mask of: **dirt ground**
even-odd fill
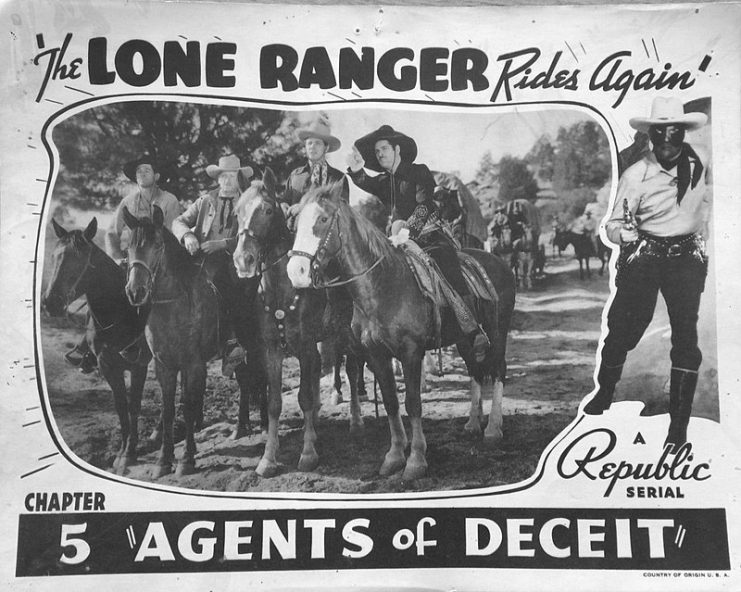
[[[382,403],[375,412],[372,374],[366,369],[365,378],[371,401],[361,403],[365,426],[362,435],[352,438],[349,432],[349,388],[344,384],[345,403],[330,405],[330,390],[323,390],[318,432],[321,461],[315,472],[303,473],[296,470],[302,441],[302,420],[297,402],[298,368],[294,359],[284,364],[284,392],[280,436],[280,474],[268,480],[254,473],[266,440],[259,431],[235,441],[230,438],[237,416],[237,384],[221,376],[220,362],[210,365],[205,403],[205,426],[197,435],[197,474],[184,477],[169,475],[158,479],[159,483],[202,490],[346,493],[369,493],[466,489],[515,483],[532,476],[544,447],[575,418],[580,401],[592,390],[596,348],[600,336],[601,312],[609,294],[607,274],[580,281],[575,260],[567,255],[547,260],[546,277],[535,289],[519,293],[508,348],[508,378],[504,393],[504,440],[493,449],[469,438],[463,430],[469,410],[468,383],[462,364],[450,349],[443,352],[444,376],[428,376],[429,392],[423,395],[423,424],[428,445],[428,477],[412,483],[402,483],[400,473],[382,479],[377,473],[389,443],[389,431]],[[65,363],[62,355],[81,335],[84,318],[81,312],[66,319],[42,318],[41,333],[47,386],[53,415],[64,440],[82,461],[110,471],[119,442],[118,421],[108,386],[97,374],[83,375]],[[668,356],[659,366],[642,355],[634,373],[627,372],[616,398],[643,398],[648,412],[666,412],[662,389],[668,373]],[[139,463],[129,468],[126,477],[151,482],[150,471],[156,459],[156,445],[146,439],[159,418],[159,387],[150,368],[140,419],[141,442]],[[712,366],[700,385],[700,415],[717,418],[717,387]],[[657,311],[655,338],[666,342],[664,313]],[[259,423],[259,413],[252,409],[253,425]],[[648,351],[661,352],[648,342]]]

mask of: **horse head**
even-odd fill
[[[42,305],[51,316],[60,316],[65,313],[67,305],[75,300],[86,290],[86,273],[92,266],[91,260],[93,249],[93,239],[97,231],[97,220],[95,216],[84,230],[67,231],[52,218],[51,222],[58,240],[57,244],[52,254],[52,276],[42,298]]]
[[[459,200],[458,190],[452,189],[447,189],[443,187],[439,187],[435,189],[434,200],[439,212],[440,218],[445,221],[451,222],[455,220],[461,215],[462,211]]]
[[[140,307],[148,303],[151,298],[155,279],[159,270],[164,252],[164,235],[163,231],[164,215],[161,209],[156,204],[153,208],[153,215],[152,220],[146,217],[140,219],[131,214],[126,207],[122,208],[125,223],[131,230],[130,243],[127,250],[128,266],[127,280],[125,289],[128,300],[132,306]]]
[[[306,288],[317,285],[317,278],[323,274],[330,263],[342,248],[342,239],[339,229],[339,217],[343,209],[351,210],[341,199],[342,181],[327,185],[312,189],[302,198],[300,211],[296,220],[296,234],[293,247],[289,254],[289,261],[287,271],[294,288]]]
[[[232,258],[239,278],[249,278],[259,276],[270,248],[289,236],[284,213],[276,198],[277,179],[270,168],[265,168],[262,180],[255,180],[240,197],[236,209],[238,224],[238,243]]]

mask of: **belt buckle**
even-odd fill
[[[681,255],[683,251],[682,246],[681,244],[671,244],[667,249],[667,256],[670,257],[676,257]]]

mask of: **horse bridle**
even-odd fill
[[[151,268],[145,261],[138,259],[129,260],[127,266],[127,278],[131,269],[138,265],[148,273],[147,286],[153,304],[157,302],[154,301],[154,283],[158,273],[159,273],[161,262],[164,256],[164,245],[157,250],[158,257]]]
[[[64,307],[66,310],[70,303],[76,299],[75,295],[77,288],[83,279],[89,269],[93,269],[96,267],[92,263],[93,247],[89,242],[88,245],[90,247],[87,259],[85,265],[77,278],[65,295],[64,303]]]
[[[316,253],[312,255],[307,252],[299,250],[290,250],[288,253],[289,258],[295,256],[303,256],[309,260],[310,268],[310,275],[313,289],[323,289],[343,286],[351,283],[368,274],[380,264],[386,256],[381,257],[376,261],[367,269],[344,280],[340,280],[339,277],[320,283],[317,279],[317,275],[322,262],[326,259],[331,259],[337,256],[343,249],[342,234],[339,225],[339,207],[334,213],[323,238],[320,243]],[[327,246],[332,236],[333,225],[337,226],[338,245],[337,249],[329,256]]]
[[[267,253],[272,245],[268,243],[265,247],[258,250],[257,265],[260,274],[264,273],[269,270],[291,253],[290,249],[287,250],[275,260],[271,263],[265,265],[265,260],[267,257]],[[259,243],[259,239],[251,228],[245,228],[238,233]],[[272,206],[275,208],[279,207],[275,201],[271,197],[270,201]],[[266,201],[264,196],[259,199]],[[278,240],[283,237],[279,235]]]

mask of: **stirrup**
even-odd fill
[[[491,343],[488,337],[480,326],[479,329],[473,336],[472,345],[472,352],[477,363],[482,363],[485,359],[488,352],[491,346]]]
[[[90,351],[85,351],[81,350],[78,344],[64,354],[65,359],[71,364],[76,367],[79,367],[86,355]]]
[[[222,358],[222,375],[229,378],[232,377],[237,366],[244,362],[246,353],[237,340],[229,340],[225,346]]]
[[[86,352],[83,356],[78,367],[81,373],[85,374],[89,374],[93,372],[98,366],[97,357],[91,352]]]

